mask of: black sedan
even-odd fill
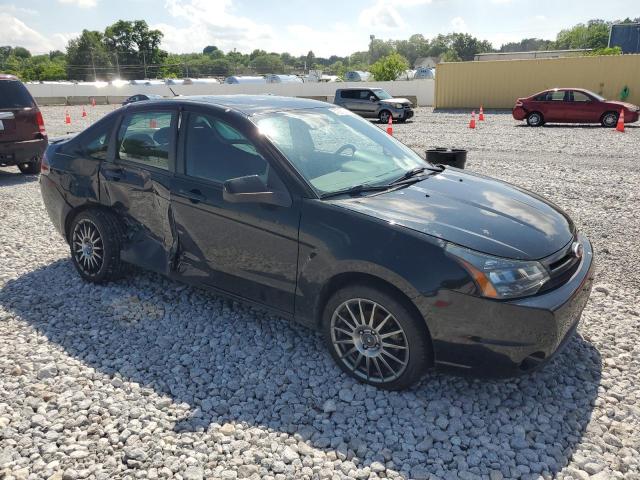
[[[154,100],[158,100],[163,99],[163,95],[149,94],[136,94],[125,99],[122,104],[124,106],[128,104],[141,101]]]
[[[135,103],[109,114],[76,137],[50,146],[42,163],[41,190],[51,220],[70,245],[72,261],[84,280],[101,283],[123,276],[127,262],[238,299],[253,302],[323,332],[332,356],[345,372],[364,382],[389,389],[402,389],[416,383],[430,366],[482,375],[511,375],[541,366],[571,338],[590,292],[593,273],[593,254],[590,242],[558,207],[533,194],[497,180],[451,168],[432,165],[392,137],[346,110],[316,101],[269,96],[207,96]]]

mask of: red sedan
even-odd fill
[[[605,127],[615,127],[621,110],[624,110],[624,123],[636,122],[639,118],[640,107],[629,103],[607,100],[599,95],[588,90],[576,88],[555,88],[538,93],[526,98],[518,98],[513,109],[513,117],[517,120],[526,120],[528,125],[536,127],[548,122],[557,123],[600,123]]]

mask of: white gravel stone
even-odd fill
[[[68,249],[47,218],[35,176],[21,176],[15,168],[0,168],[0,477],[11,478],[28,468],[27,479],[136,478],[249,478],[253,479],[326,478],[485,478],[634,479],[640,475],[640,276],[640,214],[639,127],[629,126],[626,133],[591,127],[520,128],[508,115],[490,112],[475,132],[466,128],[467,113],[435,113],[419,108],[414,121],[394,126],[395,135],[420,152],[434,146],[455,146],[469,149],[468,170],[496,177],[544,195],[565,209],[594,244],[598,267],[594,292],[586,307],[577,335],[560,355],[536,373],[508,380],[477,380],[432,373],[418,386],[405,392],[387,392],[360,385],[343,375],[327,354],[321,336],[275,316],[138,270],[119,282],[99,286],[83,283],[70,265]],[[44,107],[45,122],[51,135],[65,133],[64,108]],[[101,106],[89,109],[88,122],[113,109]],[[79,128],[80,108],[70,107],[74,128]]]

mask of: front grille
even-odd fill
[[[571,247],[576,240],[575,237],[570,243],[558,252],[543,260],[542,263],[548,271],[551,279],[544,284],[538,293],[541,293],[555,289],[566,283],[574,274],[578,269],[580,265],[581,259],[575,256]]]

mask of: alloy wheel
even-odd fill
[[[97,227],[94,223],[87,219],[82,219],[75,227],[73,234],[73,252],[77,265],[82,269],[85,274],[94,275],[100,271],[103,263],[104,249],[103,240]]]
[[[386,124],[388,123],[390,116],[390,115],[388,112],[384,111],[380,114],[380,119],[381,123]]]
[[[611,113],[604,115],[603,121],[604,125],[608,127],[612,127],[616,125],[617,121],[617,115],[612,113]]]
[[[331,319],[331,339],[333,347],[336,351],[339,359],[354,375],[371,383],[386,383],[398,379],[406,369],[409,361],[409,344],[404,330],[393,314],[383,306],[373,301],[361,298],[354,298],[344,302],[335,309]]]

